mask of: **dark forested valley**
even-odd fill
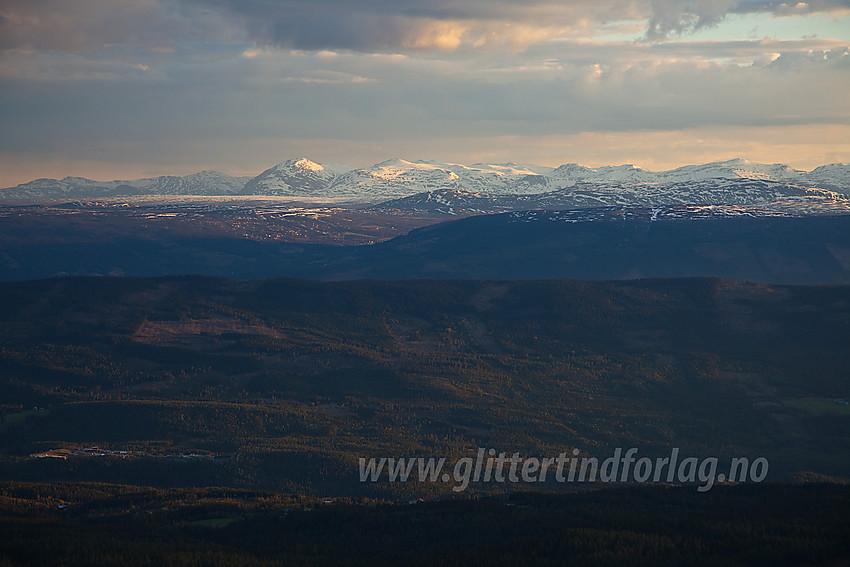
[[[710,279],[646,280],[621,282],[428,280],[321,283],[298,280],[240,281],[194,277],[143,279],[99,277],[0,284],[0,400],[0,498],[5,537],[0,553],[11,564],[27,564],[24,549],[61,550],[68,564],[112,564],[134,537],[162,543],[157,552],[180,564],[279,564],[287,554],[333,564],[351,547],[363,557],[431,558],[461,549],[454,563],[473,557],[517,558],[531,552],[555,564],[565,552],[589,564],[617,560],[609,544],[646,561],[727,557],[732,564],[784,561],[789,565],[817,548],[812,564],[848,556],[839,525],[846,525],[850,459],[847,377],[850,373],[850,288],[765,285]],[[451,482],[360,482],[360,457],[469,457],[479,448],[547,457],[571,450],[603,459],[619,446],[656,458],[675,448],[695,458],[765,458],[771,466],[763,483],[718,484],[707,493],[679,483],[473,483],[460,494]],[[738,530],[752,530],[753,548],[729,538]],[[401,526],[411,524],[428,533],[426,545]]]

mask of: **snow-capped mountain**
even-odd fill
[[[611,204],[653,204],[660,199],[663,203],[714,202],[721,197],[734,203],[754,199],[761,203],[772,190],[778,197],[785,196],[789,189],[774,190],[779,184],[798,193],[804,188],[818,189],[850,196],[850,164],[825,165],[808,172],[780,164],[759,164],[740,159],[685,166],[666,171],[650,171],[631,165],[608,166],[595,168],[569,163],[556,168],[512,163],[462,165],[458,163],[393,159],[364,168],[321,164],[305,158],[283,161],[252,179],[236,178],[214,172],[204,172],[182,177],[168,176],[130,181],[101,182],[69,177],[61,180],[41,179],[0,191],[0,199],[33,198],[77,198],[145,194],[188,195],[258,195],[295,197],[307,200],[339,199],[368,205],[434,191],[440,199],[475,193],[496,196],[541,196],[564,191],[556,198],[568,200],[567,206],[585,206]]]
[[[163,176],[123,181],[96,181],[79,177],[67,177],[63,179],[39,179],[10,188],[0,190],[0,199],[88,198],[135,195],[232,195],[241,190],[248,178],[232,177],[216,171],[205,171],[185,176]]]
[[[427,162],[411,162],[400,159],[391,159],[368,168],[356,169],[341,177],[330,189],[335,195],[367,199],[383,199],[384,194],[391,197],[399,197],[410,195],[409,191],[413,188],[424,188],[423,191],[456,188],[460,177],[449,169],[438,164]]]
[[[388,199],[405,197],[422,192],[438,190],[463,190],[496,193],[538,193],[548,188],[546,175],[554,169],[543,166],[530,166],[511,164],[478,164],[471,166],[430,161],[409,161],[397,158],[385,161],[366,168],[346,169],[341,166],[323,166],[303,158],[285,162],[265,171],[246,185],[241,194],[260,195],[276,195],[296,197],[338,198],[367,202],[377,202]]]
[[[631,164],[615,166],[606,166],[598,168],[591,168],[572,163],[563,165],[554,170],[549,177],[553,188],[569,187],[582,182],[604,183],[609,182],[636,183],[657,181],[657,174],[653,172],[639,168]]]
[[[323,196],[339,176],[351,169],[344,166],[331,166],[321,165],[305,158],[299,158],[286,161],[266,170],[246,183],[240,192],[243,195],[296,196]]]
[[[736,179],[750,179],[757,180],[806,182],[804,172],[795,170],[784,164],[760,164],[741,159],[733,159],[727,161],[685,166],[658,174],[660,179],[666,181],[697,180],[717,178]]]
[[[806,182],[811,185],[837,191],[846,195],[850,195],[850,164],[839,164],[822,165],[810,172],[804,174]]]
[[[815,187],[850,193],[850,165],[836,164],[822,166],[810,172],[795,169],[783,164],[761,164],[737,158],[731,160],[684,166],[670,170],[656,172],[642,169],[630,164],[625,165],[591,168],[575,164],[563,165],[554,170],[550,176],[553,185],[568,187],[582,182],[595,183],[619,182],[624,183],[677,183],[709,180],[714,179],[742,179],[789,182]]]
[[[409,161],[397,158],[385,161],[366,168],[353,169],[342,166],[325,166],[302,158],[284,162],[264,172],[246,184],[241,194],[252,195],[271,195],[297,197],[340,198],[368,202],[404,197],[421,192],[439,190],[468,190],[495,193],[537,193],[547,189],[546,175],[553,169],[539,166],[519,166],[514,164],[478,165],[469,166],[458,164],[427,161]]]
[[[79,177],[66,177],[60,180],[44,178],[24,183],[12,188],[3,189],[0,193],[0,199],[29,199],[52,198],[76,198],[101,197],[119,195],[136,195],[140,193],[139,189],[130,182],[111,181],[101,182]]]
[[[769,193],[773,183],[783,183],[786,187],[799,186],[850,194],[850,166],[839,164],[821,167],[811,172],[796,170],[781,164],[760,164],[737,159],[700,165],[689,165],[666,171],[655,172],[628,165],[593,168],[571,163],[556,168],[508,163],[467,165],[429,161],[409,161],[396,158],[367,168],[351,169],[323,166],[302,158],[285,162],[268,170],[247,184],[242,194],[257,194],[323,198],[343,198],[355,201],[376,203],[385,200],[404,198],[427,192],[434,192],[443,199],[476,193],[495,195],[539,195],[571,188],[603,194],[602,203],[609,203],[612,193],[623,191],[629,194],[623,201],[634,202],[636,196],[653,195],[633,204],[641,204],[672,191],[699,200],[690,202],[714,202],[719,192],[726,191],[735,202],[750,199],[754,191],[759,195],[758,202],[765,202],[762,193]],[[661,200],[676,203],[681,202],[678,198]],[[756,180],[767,185],[752,185]],[[700,194],[707,190],[711,193],[706,196]]]
[[[182,176],[162,176],[154,178],[141,180],[138,186],[144,194],[161,195],[199,195],[208,196],[237,194],[243,187],[248,179],[244,177],[232,177],[216,171],[203,171],[198,173]]]

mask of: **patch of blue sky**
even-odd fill
[[[716,25],[707,26],[678,35],[673,35],[667,39],[678,41],[704,42],[709,41],[730,41],[772,39],[794,41],[813,38],[847,40],[850,44],[850,10],[836,13],[795,14],[781,17],[770,13],[729,14]],[[595,33],[592,40],[605,42],[636,41],[645,38],[645,21],[622,21],[608,22]]]

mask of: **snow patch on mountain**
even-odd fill
[[[297,158],[280,163],[268,169],[246,183],[239,194],[246,195],[291,196],[321,196],[337,177],[348,170],[343,166],[325,166],[304,158]]]
[[[783,203],[784,210],[795,210],[809,212],[850,212],[850,199],[836,192],[795,184],[746,178],[725,180],[721,178],[663,183],[613,183],[579,182],[571,186],[543,193],[527,195],[503,194],[492,194],[454,189],[430,191],[400,199],[390,200],[373,207],[373,210],[394,210],[421,213],[455,215],[528,210],[550,210],[615,206],[632,207],[653,207],[679,205],[726,205],[753,206]]]
[[[430,192],[442,192],[445,199],[453,192],[469,192],[501,197],[507,195],[533,197],[572,189],[570,198],[581,201],[605,203],[618,198],[621,202],[649,201],[663,195],[665,199],[677,199],[677,194],[700,203],[716,200],[725,186],[728,198],[736,202],[756,197],[761,201],[768,186],[751,186],[748,182],[806,187],[850,195],[850,164],[827,164],[808,172],[780,164],[760,164],[738,158],[698,165],[688,165],[665,171],[651,171],[628,164],[593,168],[574,163],[567,163],[556,168],[526,164],[502,163],[465,165],[457,163],[394,158],[365,168],[323,164],[301,157],[279,163],[251,179],[230,177],[216,172],[203,172],[183,177],[167,176],[131,181],[100,182],[71,176],[61,180],[41,179],[0,191],[0,199],[41,198],[81,198],[105,196],[158,194],[167,195],[252,195],[296,197],[302,199],[338,199],[367,204],[374,204]]]
[[[800,217],[803,213],[793,208],[748,206],[719,204],[717,205],[675,205],[651,208],[638,206],[620,207],[612,206],[565,210],[542,210],[516,211],[509,213],[509,223],[526,223],[543,221],[567,223],[578,223],[602,221],[633,220],[642,220],[650,223],[672,219],[697,220],[736,217]]]
[[[232,177],[216,171],[203,171],[198,173],[182,176],[162,176],[143,181],[137,185],[142,190],[142,194],[161,195],[197,195],[210,196],[233,195],[239,192],[246,182],[246,178]]]

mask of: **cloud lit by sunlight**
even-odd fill
[[[339,1],[193,0],[0,0],[0,110],[7,136],[0,138],[6,183],[27,181],[23,163],[99,162],[107,156],[126,165],[128,160],[114,152],[132,145],[134,162],[174,167],[178,158],[213,169],[245,169],[240,158],[275,164],[289,152],[299,156],[298,140],[331,162],[366,163],[410,150],[418,157],[456,159],[444,152],[475,153],[468,144],[481,144],[479,153],[540,162],[602,160],[606,150],[612,163],[629,159],[628,145],[636,144],[634,162],[672,164],[735,152],[751,159],[789,160],[798,166],[830,161],[850,161],[849,149],[834,135],[826,145],[810,132],[846,132],[850,119],[850,4],[845,0],[778,3],[766,0],[651,0],[625,3],[613,0],[575,0],[568,3],[465,0],[454,2],[407,0],[348,3]],[[545,140],[566,140],[556,153]],[[254,144],[252,140],[287,140],[279,144]],[[695,137],[690,133],[712,129],[711,137]],[[248,155],[236,148],[253,147]]]

